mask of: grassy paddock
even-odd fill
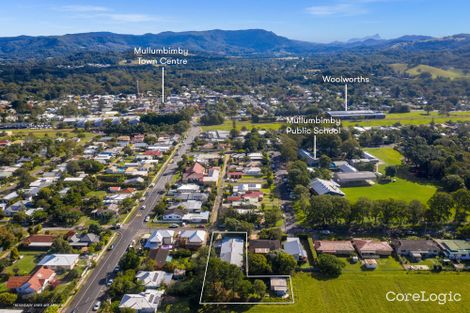
[[[444,123],[448,121],[458,122],[459,121],[470,121],[470,111],[466,111],[452,112],[448,115],[439,114],[437,111],[432,112],[428,115],[425,111],[419,110],[418,110],[407,113],[398,113],[386,114],[385,119],[369,120],[351,121],[343,120],[342,125],[346,127],[351,126],[391,126],[397,123],[404,125],[425,125],[430,123],[433,121],[436,123]],[[286,123],[275,122],[271,123],[253,123],[250,121],[236,121],[236,127],[239,131],[244,127],[249,130],[253,128],[269,130],[276,130]],[[224,130],[228,131],[232,129],[232,120],[226,120],[222,125],[202,126],[203,131],[216,130]]]
[[[385,272],[344,273],[339,279],[321,280],[312,277],[311,273],[296,273],[293,278],[295,299],[295,305],[271,305],[267,306],[259,305],[244,309],[240,308],[239,312],[264,313],[283,313],[287,311],[291,312],[302,313],[320,312],[325,313],[374,313],[378,312],[385,313],[422,313],[467,312],[470,302],[470,274],[466,273],[461,274],[451,273],[429,274],[419,274],[415,273],[407,274],[403,271]],[[440,293],[457,292],[462,294],[462,302],[449,302],[443,306],[433,302],[421,302],[417,303],[407,302],[388,302],[385,297],[388,291],[411,293],[423,291],[430,293]]]
[[[391,126],[397,123],[404,125],[423,125],[431,123],[433,121],[436,123],[444,123],[448,121],[470,121],[470,111],[451,112],[449,116],[441,114],[435,111],[430,113],[429,116],[426,112],[419,110],[406,113],[398,113],[386,114],[385,119],[370,120],[352,121],[343,121],[343,126]]]

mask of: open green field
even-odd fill
[[[337,279],[321,280],[314,278],[308,273],[298,273],[293,276],[295,304],[291,305],[256,305],[245,310],[241,309],[237,312],[264,313],[282,313],[286,312],[305,313],[392,313],[431,313],[449,312],[462,313],[469,312],[470,300],[470,274],[444,273],[435,274],[427,273],[420,274],[414,273],[408,274],[403,271],[394,271],[392,272],[377,272],[345,273]],[[462,293],[462,302],[449,302],[443,306],[433,302],[388,302],[385,296],[388,291],[412,293],[423,291],[430,293],[447,293],[451,291],[455,293]]]
[[[403,158],[403,157],[399,152],[394,149],[390,147],[382,147],[380,148],[368,148],[362,149],[365,151],[370,153],[382,161],[385,164],[379,164],[379,171],[383,173],[385,166],[396,165],[400,165]]]
[[[398,113],[386,114],[385,119],[370,120],[354,121],[342,121],[343,126],[391,126],[397,123],[404,125],[423,125],[431,123],[433,121],[436,123],[444,123],[448,121],[470,121],[470,111],[466,111],[450,112],[449,116],[440,114],[436,111],[430,112],[429,116],[425,111],[417,110],[406,113]]]
[[[282,125],[283,124],[278,122],[270,123],[253,123],[250,121],[236,121],[236,128],[241,131],[244,126],[247,130],[251,130],[253,128],[269,130],[273,129],[275,130],[279,129]],[[223,124],[220,125],[202,126],[203,131],[216,130],[224,130],[228,131],[232,129],[233,124],[231,120],[225,120]]]
[[[366,197],[372,200],[387,199],[392,198],[406,201],[417,200],[426,203],[432,196],[437,189],[435,186],[428,184],[422,184],[395,177],[396,181],[385,184],[379,184],[377,183],[371,186],[349,187],[341,188],[346,195],[347,199],[352,202],[356,202],[361,197]],[[398,165],[401,163],[402,155],[397,151],[390,147],[383,147],[379,148],[366,148],[364,150],[372,154],[381,160],[384,163],[379,165],[380,172],[383,172],[385,167],[389,165]]]
[[[433,121],[436,123],[444,123],[450,121],[456,122],[461,121],[470,121],[470,111],[464,111],[452,112],[448,115],[439,114],[437,111],[430,112],[429,116],[424,110],[418,110],[405,113],[396,113],[386,114],[385,119],[377,119],[354,121],[343,120],[342,125],[346,127],[351,126],[392,126],[397,123],[404,125],[425,125],[429,124]],[[250,121],[237,121],[236,127],[239,131],[244,127],[249,130],[253,128],[269,130],[276,130],[285,124],[280,122],[268,123],[253,123]],[[201,127],[203,131],[216,130],[224,130],[228,131],[232,129],[232,120],[226,120],[223,124],[219,125],[203,126]]]
[[[470,75],[467,75],[463,72],[459,70],[455,69],[444,69],[427,65],[421,64],[410,68],[407,64],[399,63],[389,65],[394,69],[394,71],[401,73],[406,73],[412,76],[418,76],[423,73],[427,73],[431,74],[433,79],[440,77],[452,79],[465,78],[470,78]]]
[[[403,158],[403,156],[396,150],[391,147],[382,147],[378,148],[364,148],[363,150],[370,153],[388,165],[400,165]]]
[[[370,186],[352,187],[340,188],[345,193],[348,200],[355,202],[361,197],[366,197],[372,200],[387,199],[392,198],[406,201],[408,202],[412,200],[418,200],[424,203],[428,201],[438,188],[432,185],[425,185],[412,182],[400,178],[396,178],[397,181],[386,184],[377,184]]]

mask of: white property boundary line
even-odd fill
[[[248,262],[248,236],[247,232],[226,231],[226,232],[219,231],[215,231],[211,233],[211,237],[205,270],[201,292],[199,304],[202,305],[211,305],[215,304],[224,305],[286,305],[295,303],[294,295],[294,291],[292,281],[292,275],[249,275]],[[204,302],[202,301],[206,279],[207,272],[211,253],[214,236],[214,234],[245,234],[245,258],[246,278],[289,278],[290,286],[292,297],[292,301],[286,302]]]

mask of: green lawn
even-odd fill
[[[429,124],[434,120],[435,123],[444,123],[448,121],[470,121],[470,111],[451,112],[449,116],[440,114],[436,111],[432,112],[428,115],[423,111],[418,110],[407,113],[398,113],[386,114],[385,119],[370,120],[354,121],[343,121],[343,126],[390,126],[396,123],[400,123],[403,125],[418,125]]]
[[[24,257],[17,261],[12,265],[6,268],[4,271],[10,275],[14,275],[14,268],[19,268],[18,275],[26,275],[30,273],[36,266],[37,262],[40,260],[36,259],[41,257],[38,257],[46,252],[30,251],[20,251],[20,255]]]
[[[403,157],[400,152],[390,147],[382,147],[378,148],[366,148],[363,150],[370,153],[388,165],[400,165],[403,158]]]
[[[105,199],[103,198],[107,195],[106,191],[91,191],[86,194],[87,197],[97,197],[101,199]]]
[[[400,178],[396,178],[397,181],[386,184],[376,184],[371,186],[351,187],[340,188],[346,195],[346,196],[351,202],[355,202],[359,197],[366,197],[372,200],[385,199],[391,198],[403,200],[408,202],[412,200],[419,200],[425,204],[438,188],[432,185],[425,185],[408,181]]]
[[[365,151],[370,153],[379,159],[386,164],[379,164],[379,171],[383,173],[384,170],[386,166],[395,165],[400,165],[403,158],[403,157],[399,152],[394,149],[390,147],[382,147],[380,148],[368,148],[362,149]]]
[[[319,280],[306,273],[298,273],[294,275],[293,280],[295,294],[295,305],[271,305],[267,306],[257,305],[245,309],[240,308],[239,312],[263,313],[282,313],[286,312],[307,313],[315,312],[324,313],[397,313],[422,313],[467,312],[470,305],[470,274],[443,273],[437,274],[426,273],[422,274],[413,273],[408,274],[404,271],[378,272],[345,273],[337,279],[325,280]],[[385,296],[388,291],[401,292],[419,292],[423,290],[429,293],[433,292],[438,293],[457,292],[462,294],[462,302],[449,302],[443,306],[432,302],[412,303],[387,302]]]

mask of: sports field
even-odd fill
[[[378,313],[431,313],[450,313],[464,313],[469,312],[470,302],[470,273],[464,273],[458,274],[453,272],[436,274],[426,273],[412,273],[408,274],[404,271],[391,271],[389,272],[375,272],[345,273],[337,279],[325,280],[320,280],[312,277],[311,273],[298,273],[293,276],[295,304],[291,305],[256,305],[250,308],[237,310],[237,312],[264,313],[283,313],[287,312],[306,313]],[[441,305],[434,302],[421,302],[417,303],[403,302],[388,302],[385,295],[390,291],[397,292],[412,293],[424,291],[430,293],[462,293],[462,302],[451,302]]]
[[[424,203],[428,201],[435,192],[437,188],[432,185],[425,185],[405,180],[400,178],[396,178],[397,181],[386,184],[377,184],[370,186],[340,188],[346,194],[346,198],[352,202],[356,202],[361,197],[366,197],[372,200],[387,199],[392,198],[402,200],[408,202],[412,200],[418,200]]]
[[[386,166],[400,165],[403,158],[403,157],[399,152],[394,149],[390,147],[383,147],[381,148],[368,148],[362,149],[365,151],[370,153],[382,161],[383,163],[379,164],[379,172],[383,172]]]
[[[352,202],[356,202],[361,197],[366,197],[372,200],[386,199],[391,198],[403,200],[408,202],[412,200],[418,200],[425,204],[435,192],[437,188],[433,185],[416,183],[400,178],[396,177],[394,182],[392,182],[385,184],[376,184],[371,186],[357,187],[349,187],[341,188],[346,195],[347,199]],[[379,164],[379,170],[383,173],[386,166],[393,165],[399,165],[403,156],[397,151],[391,147],[383,147],[379,148],[366,148],[364,150],[372,154],[379,159],[384,163]]]

